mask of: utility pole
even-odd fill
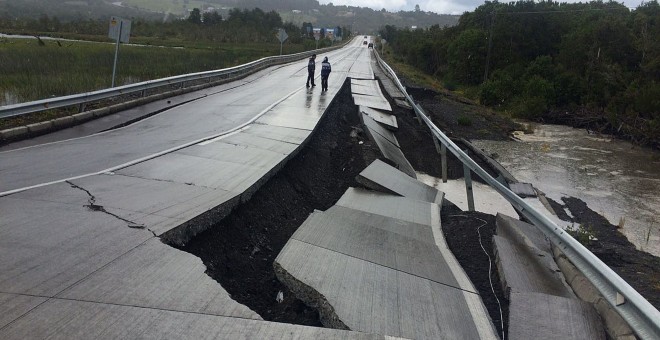
[[[496,14],[495,10],[493,9],[491,13],[491,22],[489,32],[486,63],[485,68],[484,77],[483,81],[485,82],[488,80],[489,68],[490,61],[492,49],[493,32]]]

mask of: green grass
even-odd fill
[[[47,46],[39,46],[36,40],[16,39],[0,39],[0,105],[36,100],[97,90],[110,87],[115,45],[110,43],[62,42],[61,48],[55,41],[44,41]],[[121,46],[120,50],[116,84],[121,85],[188,73],[212,70],[238,65],[266,56],[279,54],[279,45],[250,44],[246,45],[228,45],[224,44],[220,47],[210,48],[188,48],[184,49],[149,47]],[[303,46],[285,45],[285,53],[302,52]]]
[[[462,126],[471,126],[472,124],[472,119],[469,117],[464,115],[460,115],[457,119],[457,123]]]
[[[436,91],[440,91],[444,89],[442,83],[436,78],[406,63],[395,56],[394,57],[390,48],[386,46],[385,50],[385,54],[380,56],[393,68],[400,78],[404,78],[413,85],[432,89]]]
[[[592,226],[579,224],[578,226],[572,225],[567,227],[566,232],[583,245],[586,246],[590,244],[592,240],[596,240],[596,233]]]

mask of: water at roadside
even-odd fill
[[[618,225],[624,219],[622,231],[637,248],[648,252],[656,256],[660,256],[660,152],[602,135],[593,135],[584,130],[563,126],[534,124],[534,134],[516,134],[521,141],[493,141],[479,140],[473,141],[475,146],[484,150],[488,154],[496,154],[496,159],[512,173],[519,181],[532,183],[549,197],[561,203],[561,197],[570,196],[578,198],[587,203],[590,208],[604,216],[613,224]]]

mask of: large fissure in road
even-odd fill
[[[250,200],[238,206],[229,216],[194,238],[181,249],[200,257],[207,267],[207,273],[222,285],[235,300],[249,307],[266,320],[304,325],[321,326],[318,313],[293,296],[283,284],[276,278],[273,267],[273,261],[294,232],[315,209],[325,210],[331,207],[350,186],[357,186],[355,176],[378,156],[377,149],[361,132],[357,108],[353,103],[348,81],[335,98],[308,144],[275,175],[254,194]],[[282,303],[275,300],[281,291],[283,298]],[[319,89],[313,89],[313,95],[323,95]]]

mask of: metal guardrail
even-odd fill
[[[206,80],[210,82],[213,78],[224,79],[228,79],[247,75],[261,69],[269,66],[291,62],[308,56],[314,53],[320,53],[344,47],[343,43],[336,46],[318,50],[308,51],[290,55],[266,57],[249,63],[229,68],[195,73],[159,79],[79,94],[46,99],[23,103],[3,106],[0,107],[0,118],[12,117],[57,108],[77,105],[81,106],[80,112],[84,111],[84,105],[88,103],[133,93],[140,92],[165,86],[180,84],[183,89],[187,82]]]
[[[492,177],[466,154],[437,127],[433,123],[407,92],[391,67],[385,63],[374,49],[378,62],[389,75],[402,92],[420,119],[425,122],[435,137],[467,167],[479,176],[512,204],[514,208],[540,229],[567,257],[586,277],[596,288],[617,313],[624,319],[638,336],[643,339],[660,339],[660,312],[656,309],[631,286],[592,253],[551,220],[524,201],[507,187]]]

